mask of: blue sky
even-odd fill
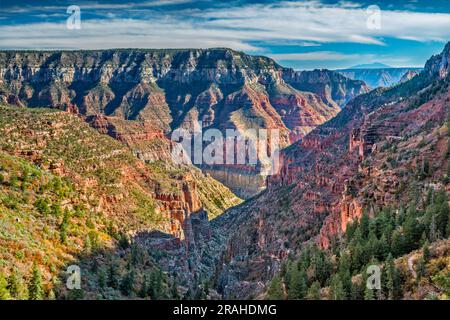
[[[450,38],[450,0],[349,1],[319,0],[306,1],[234,0],[230,1],[190,0],[111,0],[99,1],[77,0],[42,1],[19,0],[12,1],[0,0],[0,49],[90,49],[123,48],[187,48],[228,47],[248,53],[270,56],[283,65],[299,69],[328,68],[343,68],[358,64],[380,62],[394,66],[422,66],[431,55],[439,53]],[[66,11],[69,5],[78,5],[81,10],[81,29],[70,30],[65,26],[68,15]]]

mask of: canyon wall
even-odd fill
[[[450,79],[448,75],[450,51],[449,43],[440,55],[432,57],[427,63],[423,72],[410,80],[388,89],[378,89],[352,99],[337,116],[315,129],[301,140],[284,149],[281,155],[281,167],[277,174],[268,178],[266,191],[237,208],[232,209],[212,222],[216,229],[213,239],[220,238],[227,244],[210,250],[220,257],[223,267],[213,272],[217,288],[225,297],[233,297],[238,291],[238,298],[261,297],[267,288],[267,281],[280,272],[282,264],[286,256],[297,254],[305,244],[313,242],[325,249],[343,237],[349,224],[360,219],[364,212],[373,217],[383,207],[397,205],[408,199],[413,185],[421,190],[432,187],[436,190],[449,190],[447,175],[448,159],[447,155],[448,139],[446,120],[450,101]]]
[[[91,117],[102,115],[109,117],[116,123],[102,130],[119,139],[132,139],[136,146],[137,140],[148,141],[149,135],[160,136],[163,132],[167,137],[175,129],[182,128],[192,132],[201,128],[206,129],[213,128],[221,130],[234,129],[242,133],[249,129],[277,129],[280,133],[280,147],[284,147],[302,138],[317,126],[336,116],[342,106],[353,97],[368,90],[362,82],[350,80],[336,73],[324,69],[311,72],[298,72],[282,67],[269,58],[249,55],[228,49],[144,50],[136,49],[84,51],[0,51],[0,101],[21,106],[58,108],[85,116],[96,126],[102,126],[100,118],[96,120]],[[248,179],[248,191],[240,183],[240,177],[252,173],[259,174],[260,163],[248,172],[240,171],[237,166],[228,172],[228,168],[222,166],[208,168],[210,172],[215,171],[229,187],[245,197],[253,195],[260,190],[262,176]],[[136,123],[131,124],[134,137],[118,137],[114,130],[120,123],[121,131],[125,131],[126,121],[140,121],[142,133],[138,133]],[[142,146],[141,155],[144,159],[152,160],[151,152],[145,151],[150,146]]]

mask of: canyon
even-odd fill
[[[300,71],[284,68],[269,58],[248,55],[228,49],[151,50],[129,49],[94,51],[0,51],[0,115],[2,192],[7,195],[1,202],[7,237],[2,237],[3,255],[24,270],[31,264],[14,254],[17,249],[41,264],[49,288],[56,288],[59,297],[72,298],[67,290],[52,284],[56,269],[63,270],[67,262],[76,260],[86,271],[85,299],[122,297],[135,294],[126,284],[130,278],[145,287],[148,276],[171,294],[150,293],[151,298],[166,298],[249,299],[266,297],[270,281],[278,276],[289,258],[297,257],[307,245],[313,244],[324,250],[335,248],[346,236],[347,229],[366,215],[374,219],[382,208],[410,201],[410,194],[424,194],[428,189],[450,191],[448,175],[448,126],[450,42],[441,53],[430,58],[420,73],[409,73],[395,86],[371,90],[365,83],[328,70]],[[178,128],[197,132],[199,123],[206,129],[235,129],[243,133],[248,129],[277,129],[280,133],[280,165],[275,175],[263,176],[261,166],[223,165],[207,166],[173,165],[171,153],[175,145],[169,135]],[[32,238],[45,245],[45,250],[37,246],[26,247]],[[119,269],[125,285],[112,282]],[[10,235],[20,234],[23,224],[27,232],[16,238]],[[50,209],[46,210],[41,201],[48,201]],[[148,292],[144,289],[141,298],[148,298]],[[11,203],[11,198],[22,199],[17,203]],[[106,272],[110,283],[104,286]],[[63,227],[68,220],[69,234]]]
[[[306,243],[314,243],[325,250],[344,236],[348,225],[361,219],[364,211],[372,218],[380,207],[395,205],[408,201],[413,184],[419,193],[427,188],[449,191],[448,180],[444,179],[448,173],[448,140],[446,119],[450,100],[449,80],[450,60],[450,44],[447,44],[442,53],[431,58],[426,64],[423,72],[409,80],[391,88],[378,89],[354,98],[336,117],[315,129],[299,141],[284,149],[281,154],[281,167],[279,173],[267,179],[268,189],[237,208],[233,208],[211,222],[214,232],[206,248],[208,254],[219,258],[219,266],[212,270],[205,271],[213,280],[218,291],[226,298],[263,298],[267,288],[267,281],[279,273],[288,256],[297,256]],[[427,177],[416,178],[426,161],[433,163]]]
[[[124,124],[128,121],[140,122],[148,136],[143,139],[158,135],[168,135],[179,127],[194,133],[201,121],[202,129],[235,129],[242,133],[249,129],[279,129],[281,148],[301,139],[317,126],[333,118],[350,99],[369,90],[363,82],[351,80],[331,71],[321,70],[298,72],[281,66],[269,58],[249,55],[228,49],[182,50],[153,50],[122,49],[118,50],[88,51],[0,51],[0,101],[20,106],[37,107],[51,107],[79,114],[96,123],[93,117],[104,116],[113,121]],[[258,165],[249,170],[241,170],[238,166],[232,167],[217,165],[207,168],[207,173],[220,181],[243,198],[251,197],[265,188],[265,178]],[[151,152],[141,145],[140,154],[150,156]],[[113,129],[102,128],[114,136],[121,139]],[[136,149],[137,134],[133,138]]]

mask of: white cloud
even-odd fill
[[[387,10],[381,12],[381,29],[368,29],[366,23],[368,15],[365,8],[356,3],[342,1],[335,5],[326,5],[316,1],[307,2],[284,2],[273,4],[253,4],[240,7],[222,7],[203,10],[197,9],[180,10],[163,15],[159,12],[148,10],[138,19],[118,19],[124,11],[122,7],[113,7],[111,19],[85,20],[82,6],[82,30],[68,30],[65,26],[65,22],[6,25],[0,25],[0,48],[85,48],[83,49],[122,47],[162,48],[205,47],[229,47],[239,50],[254,51],[260,49],[252,45],[252,41],[269,42],[273,45],[290,43],[320,45],[321,43],[344,42],[384,45],[383,38],[390,37],[419,41],[448,41],[450,37],[450,14],[438,13],[428,13]],[[189,0],[158,0],[152,5],[165,5],[191,1]],[[90,9],[97,9],[106,5],[94,5]]]
[[[269,55],[272,58],[277,60],[294,61],[322,61],[326,60],[345,61],[351,61],[363,59],[372,59],[376,56],[369,54],[345,54],[336,52],[328,51],[315,51],[317,52],[299,53],[273,54]]]

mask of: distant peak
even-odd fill
[[[374,63],[362,64],[356,65],[349,68],[347,69],[378,69],[391,68],[393,67],[382,63],[376,62],[372,62]]]

